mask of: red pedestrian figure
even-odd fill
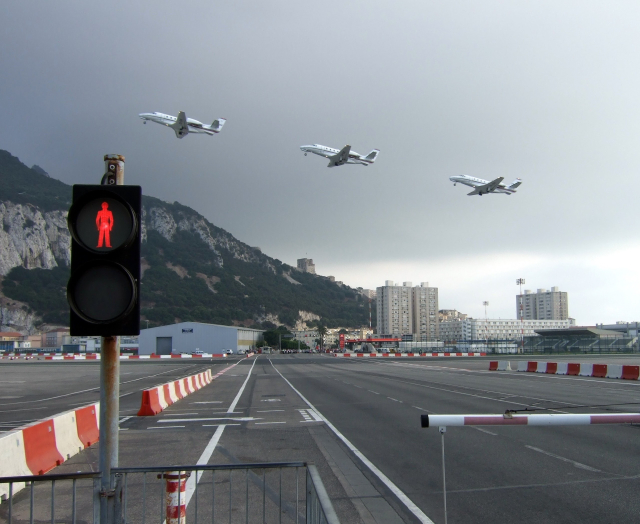
[[[108,208],[108,202],[102,202],[102,211],[98,211],[96,218],[96,223],[99,233],[98,249],[99,248],[103,247],[103,243],[106,242],[106,248],[111,248],[110,239],[110,233],[113,227],[114,220],[112,212]]]

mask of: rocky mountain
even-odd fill
[[[291,327],[321,323],[329,327],[367,325],[369,308],[356,290],[330,282],[327,278],[302,272],[243,243],[224,230],[215,226],[194,210],[175,202],[170,204],[144,194],[142,225],[142,315],[152,326],[180,321],[193,321],[263,327],[281,323]],[[68,308],[64,297],[70,259],[70,236],[65,218],[71,202],[71,186],[51,178],[40,166],[27,167],[8,152],[0,150],[0,219],[2,226],[0,233],[0,321],[2,329],[30,331],[42,324],[65,325],[68,321]]]

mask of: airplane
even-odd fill
[[[475,188],[472,192],[468,193],[468,196],[475,195],[481,195],[489,193],[503,193],[509,195],[516,192],[515,189],[521,185],[522,181],[518,177],[511,185],[507,186],[501,184],[505,177],[500,177],[494,180],[489,181],[464,175],[452,176],[449,178],[454,184],[454,186],[459,183]]]
[[[149,120],[172,128],[179,140],[190,133],[203,133],[209,135],[213,135],[220,132],[227,119],[221,118],[214,120],[211,126],[190,118],[187,118],[184,112],[180,111],[177,117],[157,112],[149,113],[141,113],[139,116],[145,125]]]
[[[327,167],[333,167],[348,164],[359,164],[367,166],[374,163],[379,153],[379,149],[375,149],[365,156],[359,154],[351,150],[351,146],[347,145],[339,150],[316,144],[299,146],[306,156],[308,152],[331,159]]]

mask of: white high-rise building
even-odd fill
[[[419,286],[413,287],[412,282],[405,282],[401,285],[396,284],[392,281],[386,281],[384,286],[376,288],[377,318],[377,333],[383,335],[392,335],[399,338],[405,335],[413,335],[413,341],[434,341],[438,339],[438,289],[430,286],[425,281]]]
[[[429,287],[428,282],[423,282],[418,286],[414,287],[412,291],[413,299],[413,325],[414,341],[418,342],[435,341],[439,339],[438,288],[433,287]]]
[[[567,292],[561,292],[558,287],[552,287],[550,291],[543,289],[538,289],[535,294],[529,290],[525,290],[524,294],[516,296],[516,302],[517,318],[520,319],[522,310],[522,317],[526,320],[566,320],[569,318],[568,309],[568,296]]]

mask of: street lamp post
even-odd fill
[[[487,301],[483,301],[483,305],[485,309],[485,347],[487,352],[488,350],[488,340],[489,336],[488,331],[488,324],[487,307],[489,306],[489,302]]]
[[[520,312],[519,311],[521,323],[521,348],[520,353],[524,353],[524,329],[523,320],[524,322],[523,313],[523,300],[522,287],[525,283],[525,278],[518,278],[515,283],[520,286],[519,306]]]

